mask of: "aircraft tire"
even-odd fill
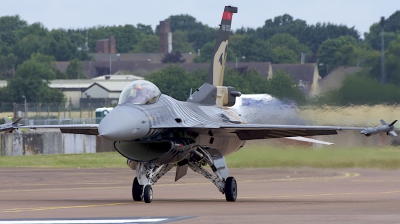
[[[144,199],[145,203],[151,203],[153,198],[153,191],[151,185],[146,185],[144,189]]]
[[[132,196],[134,201],[141,201],[143,200],[142,193],[143,189],[143,185],[140,185],[137,179],[137,177],[135,177],[133,182],[132,189]]]
[[[228,177],[225,182],[225,196],[227,201],[232,201],[232,202],[236,201],[237,197],[237,185],[236,181],[234,177]]]

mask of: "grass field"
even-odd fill
[[[228,168],[267,167],[303,167],[326,168],[352,168],[356,167],[363,168],[396,169],[400,169],[400,148],[393,147],[377,148],[329,148],[315,149],[302,147],[302,148],[291,147],[281,148],[274,146],[254,144],[249,144],[241,150],[227,157]],[[86,154],[66,155],[45,155],[23,156],[0,156],[0,167],[45,167],[68,168],[100,168],[105,167],[109,168],[126,167],[126,159],[116,152],[109,153]]]
[[[312,107],[308,106],[299,108],[299,117],[308,122],[315,125],[327,125],[360,126],[375,126],[380,124],[380,119],[383,119],[390,123],[395,120],[400,118],[400,107],[398,106],[374,105],[376,106],[350,106],[346,107],[330,106],[318,106]],[[395,127],[400,130],[400,124],[395,123]]]

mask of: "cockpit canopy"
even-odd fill
[[[118,104],[141,104],[139,105],[155,103],[159,98],[161,94],[161,93],[157,86],[152,83],[148,81],[142,80],[136,80],[125,87],[122,91],[119,100]]]

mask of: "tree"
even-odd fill
[[[349,36],[341,36],[341,37],[334,39],[329,39],[325,41],[321,44],[319,49],[318,52],[318,63],[321,64],[328,65],[329,67],[328,72],[333,70],[337,67],[339,63],[337,61],[338,57],[337,56],[335,60],[335,53],[341,50],[345,52],[349,50],[351,50],[351,46],[356,46],[357,42],[353,37]],[[325,73],[323,76],[326,75]]]
[[[291,76],[291,75],[287,73],[284,70],[280,69],[276,72],[275,72],[271,79],[269,79],[266,87],[265,92],[274,96],[280,99],[289,99],[294,100],[298,103],[305,103],[306,101],[306,97],[304,93],[297,87],[296,82]]]
[[[389,43],[391,41],[396,39],[398,34],[400,34],[400,12],[398,9],[397,11],[384,21],[384,26],[385,24],[384,31],[385,35],[384,36],[385,43]],[[379,23],[379,22],[372,24],[370,27],[369,33],[364,34],[365,38],[365,42],[369,44],[373,49],[377,50],[381,50],[381,27]],[[389,45],[385,44],[385,48],[389,47],[387,46]]]
[[[316,23],[318,24],[308,26],[301,36],[293,35],[302,43],[309,47],[312,52],[316,54],[319,49],[321,44],[325,41],[329,39],[334,39],[338,38],[342,36],[352,36],[355,40],[360,41],[360,37],[359,33],[352,27],[350,28],[346,26],[342,25],[337,25],[329,23]]]
[[[6,93],[7,91],[5,102],[23,102],[23,97],[21,96],[26,96],[26,99],[30,102],[65,102],[63,93],[59,90],[50,89],[49,85],[48,87],[49,80],[56,78],[56,72],[55,61],[54,57],[40,54],[33,54],[32,57],[21,64],[16,71],[12,79],[9,80],[6,89]]]
[[[154,31],[153,31],[151,26],[150,25],[146,25],[139,23],[138,23],[136,27],[137,27],[137,28],[142,34],[147,35],[154,35]]]
[[[32,54],[37,53],[44,53],[46,48],[51,45],[48,38],[44,38],[34,35],[28,35],[20,40],[16,46],[14,48],[14,52],[18,59],[18,64],[22,63],[30,58]]]
[[[245,66],[246,67],[240,67],[236,69],[230,69],[225,71],[224,80],[224,86],[232,86],[238,91],[244,94],[253,94],[264,93],[267,85],[268,80],[256,71],[251,69],[249,69]]]
[[[297,63],[301,60],[298,59],[300,58],[293,50],[289,49],[285,46],[276,46],[272,51],[272,62],[275,63],[279,64],[280,63]]]
[[[196,76],[189,73],[183,68],[177,65],[172,65],[172,64],[167,67],[158,71],[152,73],[146,77],[150,81],[157,85],[161,92],[174,98],[180,100],[187,100],[189,96],[190,89],[194,89],[198,88],[202,83],[203,85],[203,80],[200,80],[201,76]]]
[[[163,63],[184,63],[185,61],[185,59],[183,59],[181,53],[178,51],[174,53],[169,53],[165,54],[161,61]]]
[[[187,53],[191,52],[195,52],[194,47],[193,49],[193,44],[188,41],[188,32],[186,31],[176,30],[176,31],[172,33],[172,47],[173,51],[177,52],[177,51],[181,52],[185,52]]]
[[[101,26],[93,27],[88,29],[89,42],[88,42],[90,50],[93,54],[96,50],[96,41],[99,40],[109,38],[110,35],[114,35],[116,42],[116,49],[118,53],[127,53],[133,51],[137,43],[141,40],[144,35],[141,31],[132,25],[127,25],[123,26]],[[86,29],[78,32],[80,32],[84,35],[86,35]]]
[[[16,66],[17,61],[17,57],[13,54],[11,53],[6,56],[0,55],[0,79],[3,79],[10,78],[13,72],[12,70],[14,66]]]
[[[267,40],[273,48],[272,53],[273,62],[278,63],[299,63],[301,55],[303,52],[307,57],[311,56],[311,52],[308,47],[300,43],[296,38],[289,34],[285,33],[281,34],[276,34]]]
[[[171,31],[174,32],[177,30],[186,31],[193,31],[202,27],[203,25],[202,23],[197,21],[194,17],[187,14],[181,14],[179,15],[171,15],[168,19],[170,22]]]
[[[145,35],[135,46],[133,52],[138,53],[158,53],[159,49],[159,37],[152,35]]]
[[[174,15],[169,17],[168,19],[170,22],[171,30],[174,34],[177,30],[183,31],[188,33],[188,41],[194,46],[194,50],[201,49],[203,45],[216,39],[217,35],[218,29],[208,27],[207,25],[204,25],[200,22],[196,21],[196,19],[190,15],[186,15],[180,14],[182,15]]]
[[[8,47],[7,48],[0,51],[3,55],[7,55],[7,54],[11,53],[13,47],[18,43],[19,39],[19,37],[16,32],[17,30],[21,29],[27,25],[27,22],[23,20],[18,16],[20,15],[16,15],[14,16],[6,16],[0,17],[0,43],[3,42],[5,47],[6,46]]]
[[[75,59],[71,60],[65,72],[66,75],[68,79],[87,79],[86,75],[83,72],[83,66],[82,61],[81,63],[78,59]]]
[[[197,63],[206,62],[211,62],[213,56],[215,44],[216,41],[215,40],[212,42],[207,43],[201,48],[200,52],[200,56],[197,55],[193,60],[193,62]],[[228,46],[227,61],[231,61],[231,62],[235,60],[235,55],[232,49]]]
[[[396,104],[400,103],[400,90],[397,85],[389,84],[381,85],[379,80],[370,77],[368,70],[363,70],[360,72],[349,76],[344,79],[340,88],[325,93],[317,98],[316,102],[320,104],[333,105],[343,106],[356,105],[365,105],[388,104]]]
[[[29,35],[39,36],[42,37],[46,37],[49,33],[48,29],[41,23],[39,22],[35,23],[33,23],[33,24],[21,27],[21,29],[16,30],[16,32],[19,38],[23,38]]]
[[[386,61],[385,66],[387,78],[386,82],[400,86],[400,63],[399,65],[400,59],[400,35],[398,35],[396,39],[390,42],[386,51]]]
[[[245,56],[246,61],[259,62],[268,62],[272,61],[272,49],[273,49],[271,45],[268,41],[265,41],[253,35],[246,35],[245,37],[241,39],[237,45],[235,45],[235,52],[240,52],[239,57],[241,57]],[[229,53],[228,56],[229,58]]]

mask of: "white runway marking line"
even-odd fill
[[[118,219],[90,220],[37,220],[15,221],[0,221],[0,224],[103,224],[101,223],[110,224],[131,223],[149,223],[165,221],[168,219],[164,218],[152,218],[144,219],[146,218],[143,218],[139,219]]]

